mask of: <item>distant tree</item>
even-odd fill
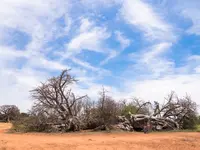
[[[20,118],[25,118],[30,116],[30,114],[22,112],[21,114],[20,112]]]
[[[83,107],[82,110],[81,120],[82,124],[82,129],[93,129],[99,126],[100,123],[98,117],[97,118],[98,114],[98,111],[96,107],[96,102],[91,100],[92,99],[88,99],[84,101],[82,107]]]
[[[17,106],[13,105],[2,105],[4,106],[0,106],[0,119],[5,122],[8,122],[18,119],[19,115],[20,115],[20,111]]]
[[[109,125],[116,121],[116,116],[119,115],[118,112],[118,105],[115,100],[111,97],[107,95],[107,90],[106,92],[105,88],[102,88],[102,92],[101,90],[99,94],[100,96],[98,102],[97,101],[98,116],[101,121],[103,125]]]

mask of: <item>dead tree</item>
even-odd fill
[[[70,87],[73,84],[77,82],[77,80],[69,74],[69,70],[66,70],[62,71],[61,75],[57,77],[50,78],[47,82],[43,83],[39,86],[30,92],[35,102],[34,105],[35,108],[42,108],[39,110],[41,110],[48,116],[52,116],[52,114],[56,115],[58,119],[57,122],[60,122],[60,124],[65,124],[66,128],[66,130],[74,128],[73,130],[79,130],[79,122],[78,118],[77,118],[81,110],[81,101],[87,97],[86,95],[84,96],[77,97],[72,91]]]
[[[197,106],[195,102],[193,102],[189,96],[185,96],[184,98],[179,99],[174,92],[171,92],[167,98],[165,98],[165,102],[162,106],[159,102],[155,101],[154,100],[154,104],[147,102],[140,101],[137,99],[135,99],[135,103],[137,108],[138,108],[137,113],[138,111],[139,113],[142,108],[147,106],[151,113],[150,115],[141,114],[131,115],[130,120],[131,120],[131,124],[136,128],[140,128],[142,129],[144,125],[149,124],[151,124],[151,127],[156,130],[169,129],[182,129],[183,127],[183,123],[185,119],[189,119],[191,116],[191,114],[195,114]]]
[[[141,113],[145,114],[143,113],[148,114],[149,112],[149,110],[146,110],[150,108],[148,107],[152,105],[151,104],[148,100],[148,102],[144,102],[143,100],[137,98],[133,98],[133,102],[134,106],[136,106],[137,109],[135,113],[138,114],[139,113]]]

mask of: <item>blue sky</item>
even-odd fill
[[[73,86],[75,93],[79,95],[88,94],[91,98],[96,99],[103,84],[112,96],[117,100],[125,98],[138,97],[142,99],[154,101],[155,100],[162,102],[165,96],[172,91],[176,91],[179,96],[183,96],[187,93],[200,105],[198,88],[200,84],[200,0],[93,0],[36,0],[32,1],[28,0],[1,0],[0,9],[0,92],[0,105],[5,104],[15,104],[25,112],[31,105],[29,91],[43,81],[54,75],[58,75],[62,69],[71,68],[71,74],[75,76],[79,80],[78,84]]]

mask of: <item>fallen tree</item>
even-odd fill
[[[195,102],[192,101],[190,97],[186,95],[186,96],[180,99],[176,96],[174,92],[170,92],[172,93],[166,98],[165,99],[166,102],[162,105],[160,105],[160,103],[156,101],[152,104],[151,102],[144,102],[140,100],[136,99],[134,99],[135,103],[135,106],[139,109],[137,109],[136,113],[140,111],[143,107],[149,109],[149,114],[130,114],[127,116],[118,116],[121,128],[126,130],[132,130],[132,128],[135,130],[142,130],[144,126],[148,126],[152,130],[173,130],[184,129],[184,123],[188,120],[190,120],[196,116],[196,110],[197,106]],[[191,127],[192,129],[192,124]]]

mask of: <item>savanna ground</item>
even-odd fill
[[[80,133],[56,134],[42,134],[38,133],[20,134],[16,134],[6,133],[11,126],[10,124],[0,124],[0,150],[200,150],[200,133],[194,132],[190,132],[154,133],[147,134],[139,133]]]

